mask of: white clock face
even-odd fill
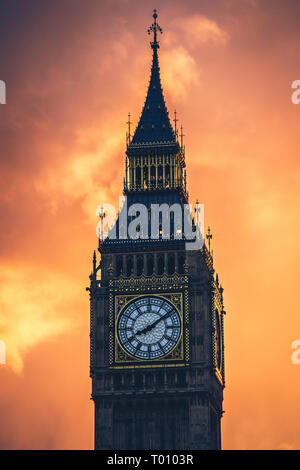
[[[151,360],[159,358],[169,353],[176,345],[180,337],[181,329],[181,323],[179,315],[175,308],[166,300],[158,297],[146,296],[131,302],[121,313],[119,317],[117,328],[119,340],[125,350],[134,357],[144,360]]]

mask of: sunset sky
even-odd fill
[[[291,104],[292,82],[300,77],[300,0],[156,0],[155,4],[145,0],[2,0],[0,6],[0,79],[6,81],[7,105],[0,105],[1,230],[0,235],[0,339],[7,344],[7,365],[0,365],[0,449],[89,449],[93,447],[93,405],[90,399],[91,383],[89,376],[89,300],[87,291],[93,250],[96,246],[96,208],[101,203],[116,203],[122,190],[127,115],[129,111],[136,126],[142,108],[150,75],[151,51],[147,29],[152,22],[152,9],[158,8],[158,21],[163,30],[159,52],[162,82],[168,109],[172,117],[175,109],[184,128],[190,201],[205,203],[205,224],[212,227],[215,268],[224,287],[226,364],[225,414],[222,420],[222,439],[224,449],[300,449],[300,365],[292,364],[292,342],[300,338],[299,280],[300,126],[300,105]]]

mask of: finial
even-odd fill
[[[128,162],[127,158],[128,158],[126,154],[125,161],[125,173],[124,184],[126,189],[127,189],[128,183]]]
[[[208,241],[209,247],[209,253],[211,253],[210,247],[211,243],[212,236],[210,227],[208,227],[208,232],[206,236],[206,237]]]
[[[175,135],[177,141],[178,138],[177,123],[178,121],[177,116],[177,112],[175,109],[174,114],[175,117],[174,120],[173,119],[175,126]]]
[[[93,274],[95,274],[96,270],[96,253],[94,249],[93,256]]]
[[[196,202],[196,206],[194,210],[196,214],[196,225],[199,226],[199,215],[200,211],[199,202],[197,198]]]
[[[131,119],[130,111],[128,114],[128,121],[125,123],[128,124],[127,141],[127,148],[130,144],[131,138],[131,122],[130,117]]]
[[[100,247],[104,239],[103,219],[105,218],[106,214],[104,210],[103,205],[101,205],[98,215],[100,217],[101,221],[100,229],[100,233],[98,234],[99,238],[99,245]]]
[[[181,132],[180,136],[181,140],[181,148],[183,151],[183,138],[185,135],[183,133],[183,127],[181,124]]]
[[[153,42],[150,43],[152,48],[155,49],[155,48],[159,48],[159,44],[157,41],[157,32],[163,33],[161,28],[156,21],[158,14],[157,16],[157,11],[155,8],[153,11],[153,15],[154,21],[152,25],[148,28],[148,34],[150,35],[152,31],[154,34]]]
[[[223,292],[224,290],[221,284],[220,283],[219,290],[221,296],[222,304],[223,302]]]

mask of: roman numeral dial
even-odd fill
[[[128,353],[136,358],[143,360],[154,360],[162,357],[169,353],[176,345],[179,340],[181,332],[181,322],[179,314],[172,304],[162,298],[151,296],[144,296],[133,301],[120,313],[117,325],[117,329],[119,341],[122,346]]]

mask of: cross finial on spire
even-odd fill
[[[153,15],[154,21],[152,25],[148,28],[148,34],[150,35],[152,31],[154,34],[153,42],[151,42],[151,46],[154,50],[154,48],[159,48],[159,44],[157,41],[157,32],[163,33],[162,32],[162,30],[158,23],[156,21],[158,14],[157,16],[157,11],[155,8],[153,11]]]

